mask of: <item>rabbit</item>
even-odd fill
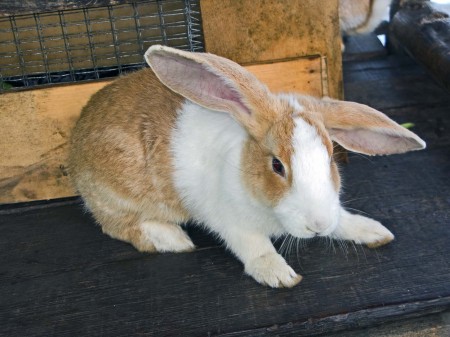
[[[377,27],[388,14],[388,10],[391,0],[339,0],[339,11],[341,32],[345,35],[362,34],[366,34],[374,31]]]
[[[425,142],[381,113],[365,105],[326,98],[321,99],[299,94],[274,94],[251,73],[232,61],[212,54],[187,52],[155,44],[146,51],[145,58],[150,67],[122,77],[94,94],[83,110],[72,134],[69,167],[73,183],[104,232],[110,236],[130,243],[141,252],[188,252],[196,248],[180,225],[190,219],[200,223],[221,238],[227,247],[243,264],[246,273],[262,284],[272,287],[293,287],[302,279],[276,251],[270,239],[288,234],[301,239],[321,236],[354,241],[374,248],[394,240],[394,235],[377,221],[345,211],[339,202],[340,180],[338,169],[333,157],[333,140],[350,150],[369,155],[384,155],[425,148]]]

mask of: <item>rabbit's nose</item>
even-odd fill
[[[315,221],[313,227],[308,229],[316,234],[316,236],[326,235],[326,234],[331,226],[332,225],[328,223],[330,222],[322,221]]]
[[[318,234],[319,233],[315,230],[311,229],[308,227],[306,227],[307,231],[311,232],[311,233],[315,235],[313,236],[317,236]]]

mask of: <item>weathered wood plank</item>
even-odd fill
[[[260,80],[268,85],[269,89],[275,92],[288,92],[290,91],[302,93],[307,93],[314,96],[322,97],[327,89],[322,87],[328,83],[323,80],[321,70],[321,57],[310,57],[291,60],[287,60],[278,62],[250,65],[244,67],[254,74]]]
[[[0,203],[30,200],[55,198],[73,195],[74,193],[65,169],[69,137],[82,108],[87,102],[91,95],[111,81],[103,81],[71,86],[61,86],[30,91],[9,93],[0,95],[0,126],[2,130],[2,137],[0,137],[0,151],[2,155],[0,166]]]
[[[243,335],[257,328],[255,335],[309,335],[381,323],[394,318],[409,317],[450,307],[450,270],[448,263],[450,233],[445,230],[450,216],[448,173],[450,169],[450,148],[442,148],[399,156],[373,158],[369,160],[356,155],[344,170],[347,205],[364,211],[381,221],[397,235],[392,244],[376,250],[369,250],[362,247],[342,247],[336,244],[334,249],[322,240],[305,241],[286,258],[305,278],[296,288],[275,290],[262,287],[243,274],[241,264],[213,242],[205,242],[195,253],[155,255],[140,254],[127,244],[107,238],[79,207],[69,206],[49,207],[16,213],[9,211],[0,215],[0,295],[3,304],[0,308],[0,332],[6,335],[110,335],[145,334],[159,336],[224,334]]]
[[[426,71],[417,66],[408,58],[405,59],[405,64],[401,65],[399,60],[391,57],[386,60],[375,60],[356,62],[347,62],[344,73],[345,85],[345,96],[347,100],[352,100],[370,105],[381,110],[391,108],[396,108],[410,106],[424,107],[427,106],[450,106],[450,96],[447,91],[435,82],[427,75]]]
[[[411,330],[405,331],[405,335],[398,336],[398,327],[403,323],[398,320],[410,319],[443,312],[448,308],[449,298],[441,299],[403,304],[401,306],[403,310],[402,315],[398,317],[399,305],[387,306],[373,309],[369,309],[322,318],[312,319],[302,322],[291,322],[283,324],[278,324],[268,327],[232,333],[228,333],[217,335],[221,337],[236,337],[240,336],[251,337],[280,336],[324,336],[324,330],[327,337],[416,337],[428,337],[431,335],[424,333],[415,335],[411,335]],[[438,335],[435,327],[431,327],[428,331],[433,332],[433,337],[448,337],[446,326],[444,326]],[[354,329],[361,329],[375,324],[377,327],[370,329],[351,331]],[[383,328],[390,324],[390,330]],[[417,329],[417,325],[412,325],[413,327]],[[385,334],[380,333],[381,329]],[[382,329],[378,328],[381,324]]]
[[[343,54],[343,62],[372,59],[384,57],[388,54],[386,50],[375,34],[371,34],[369,35],[353,35],[345,37],[344,41],[345,43],[345,50]]]
[[[368,328],[361,328],[354,330],[349,330],[329,335],[328,337],[448,337],[450,333],[450,311],[445,311],[447,312],[433,313],[419,317],[414,317],[407,319],[397,319],[392,322],[385,322],[382,324]]]

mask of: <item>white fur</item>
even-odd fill
[[[281,257],[277,259],[266,259],[266,265],[261,261],[260,257],[277,253],[269,238],[273,235],[280,235],[284,232],[272,210],[255,201],[245,189],[241,180],[241,157],[242,147],[248,136],[244,128],[226,113],[212,111],[201,107],[187,100],[179,112],[176,128],[173,133],[172,148],[174,159],[174,177],[175,185],[187,209],[194,218],[219,235],[243,263],[247,272],[260,282],[274,286],[274,276],[283,286],[293,286],[301,280],[297,275],[292,276],[292,270]],[[278,265],[274,270],[274,263]]]
[[[332,232],[337,225],[339,218],[339,196],[333,185],[330,169],[330,157],[325,146],[315,128],[304,121],[301,117],[296,117],[292,144],[295,151],[291,161],[293,184],[291,191],[279,204],[275,209],[276,213],[283,225],[289,233],[297,237],[309,238],[317,235],[326,235]]]
[[[241,153],[243,145],[248,136],[245,130],[229,114],[209,110],[187,100],[180,112],[172,139],[172,148],[174,159],[175,172],[174,176],[175,185],[191,215],[197,220],[205,222],[211,229],[219,233],[225,228],[235,226],[251,229],[256,229],[267,236],[281,233],[275,218],[271,215],[272,211],[253,200],[242,184],[241,179]]]
[[[294,109],[295,113],[300,113],[304,111],[304,108],[299,101],[298,96],[293,94],[287,93],[279,93],[277,96],[282,100],[284,100],[288,102],[290,106]]]
[[[364,224],[376,221],[369,219],[356,223],[360,228],[355,230],[360,236],[353,235],[351,224],[352,217],[340,209],[338,193],[334,189],[330,174],[330,159],[326,149],[315,129],[300,118],[296,118],[293,142],[295,152],[292,161],[293,187],[289,194],[274,209],[263,205],[254,199],[242,184],[241,158],[242,148],[248,136],[244,128],[227,113],[213,111],[186,100],[179,112],[177,123],[172,135],[171,149],[174,160],[174,178],[175,186],[186,208],[194,219],[203,224],[222,238],[230,250],[243,262],[246,272],[259,282],[274,287],[291,287],[298,283],[301,279],[275,250],[270,240],[270,236],[278,236],[287,232],[298,237],[311,237],[317,234],[327,235],[333,232],[332,237],[358,240],[366,243],[373,239],[363,240],[365,234],[377,237],[381,225],[377,226],[374,233]],[[343,219],[341,227],[338,219]]]
[[[302,278],[300,275],[296,274],[294,270],[290,267],[280,255],[276,253],[270,253],[261,256],[254,260],[252,264],[246,267],[246,272],[254,277],[260,283],[273,287],[291,287],[297,284]]]
[[[149,221],[145,221],[140,224],[142,232],[149,242],[154,245],[154,246],[158,252],[181,252],[193,250],[195,247],[188,235],[181,229],[179,225]]]
[[[384,20],[382,19],[388,18],[388,11],[391,0],[374,0],[372,6],[371,11],[371,15],[369,19],[364,26],[356,28],[356,33],[360,34],[364,34],[369,33],[375,30],[379,24]]]
[[[331,233],[330,237],[340,239],[351,240],[359,244],[365,244],[374,245],[386,243],[394,239],[394,235],[379,222],[369,218],[360,215],[352,214],[343,209],[341,211],[341,216],[339,225],[333,233]]]

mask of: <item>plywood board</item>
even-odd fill
[[[0,139],[0,203],[56,198],[74,195],[75,191],[71,187],[66,168],[66,161],[68,150],[68,142],[71,131],[83,107],[94,93],[111,81],[71,85],[29,91],[9,93],[0,95],[0,128],[2,132]],[[297,91],[319,96],[323,94],[321,74],[321,57],[313,57],[266,64],[253,65],[246,67],[274,91]]]
[[[268,85],[270,90],[274,92],[279,92],[294,91],[302,93],[307,93],[319,97],[323,95],[323,85],[327,83],[322,79],[321,68],[321,57],[312,57],[310,58],[306,58],[266,64],[261,64],[246,66],[246,69],[253,73],[257,78]]]
[[[65,168],[69,137],[72,129],[82,109],[92,94],[109,82],[99,82],[72,86],[64,86],[21,92],[11,93],[0,95],[0,127],[2,135],[0,139],[0,203],[62,197],[75,194],[69,183]]]

